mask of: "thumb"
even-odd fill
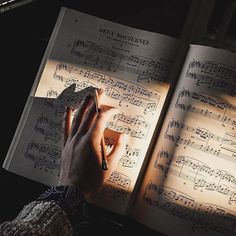
[[[119,136],[117,141],[115,145],[112,150],[107,159],[108,163],[109,169],[113,171],[116,167],[120,159],[122,154],[124,153],[126,144],[128,139],[128,135],[123,133],[122,132]]]

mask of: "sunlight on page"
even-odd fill
[[[95,87],[104,89],[105,93],[104,105],[108,105],[118,108],[120,112],[112,117],[106,125],[107,128],[118,132],[129,134],[129,139],[124,153],[115,172],[113,172],[103,188],[101,196],[96,196],[96,203],[104,204],[105,200],[104,195],[121,203],[119,207],[124,206],[124,202],[128,202],[129,196],[133,190],[141,168],[144,161],[147,150],[157,123],[169,86],[161,82],[151,83],[152,87],[146,84],[144,88],[141,83],[137,84],[130,80],[124,80],[110,76],[97,70],[81,67],[63,62],[63,63],[52,61],[47,62],[46,66],[35,94],[35,98],[50,98],[59,96],[63,94],[58,100],[61,105],[61,109],[48,103],[51,115],[46,115],[55,121],[56,117],[53,118],[53,113],[57,112],[62,116],[65,106],[69,105],[73,107],[80,102],[85,94],[81,94],[85,88]],[[63,92],[65,88],[70,87],[74,85],[75,92],[69,93]],[[48,119],[46,118],[40,121],[47,123]],[[110,208],[108,201],[105,206]],[[53,78],[53,84],[52,81],[47,78]]]
[[[235,62],[236,56],[228,52],[205,47],[192,46],[188,55],[171,105],[169,109],[158,141],[151,159],[133,215],[137,219],[153,228],[170,235],[234,235],[236,231],[236,134],[236,79],[236,67]],[[171,222],[171,228],[165,221]]]

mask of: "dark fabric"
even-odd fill
[[[83,196],[76,188],[69,186],[55,186],[48,189],[37,198],[37,201],[54,201],[65,211],[68,216],[69,219],[73,226],[76,235],[78,234],[79,228],[78,226],[82,224],[86,224],[88,223],[88,219],[87,208],[86,202]]]

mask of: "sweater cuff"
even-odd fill
[[[53,186],[48,189],[42,194],[37,198],[37,201],[53,201],[55,202],[64,210],[72,224],[77,224],[81,222],[82,221],[86,221],[87,217],[87,208],[85,200],[83,196],[75,187],[69,186]]]

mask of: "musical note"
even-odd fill
[[[99,87],[104,89],[106,96],[107,96],[117,101],[118,105],[121,106],[124,104],[128,107],[128,104],[138,107],[142,107],[144,114],[156,111],[160,98],[160,94],[156,91],[148,89],[134,83],[128,82],[123,82],[125,81],[105,74],[83,68],[80,68],[63,63],[59,63],[56,67],[54,74],[54,78],[58,80],[58,77],[63,82],[65,87],[67,87],[74,83],[76,84],[76,90],[79,91],[88,87]],[[74,97],[75,100],[79,98]],[[86,81],[83,80],[86,79]]]
[[[220,233],[224,235],[235,235],[236,231],[235,224],[236,223],[235,212],[217,205],[206,203],[198,203],[194,212],[194,215],[192,220],[193,226],[192,224],[192,229],[193,231],[202,230],[206,231],[207,230],[211,230]]]
[[[174,215],[185,219],[189,219],[189,221],[192,217],[192,212],[195,208],[196,204],[195,200],[191,197],[185,194],[174,189],[168,188],[166,187],[162,187],[150,182],[150,183],[147,184],[145,192],[143,197],[143,201],[147,204],[153,207],[159,207]]]
[[[112,173],[107,181],[108,182],[116,185],[117,186],[122,188],[128,190],[131,183],[131,181],[129,177],[116,171],[112,172]]]
[[[161,150],[158,155],[154,163],[154,167],[163,172],[165,177],[167,177],[167,174],[177,177],[192,184],[193,190],[200,190],[200,192],[203,192],[203,188],[208,191],[215,192],[223,195],[228,198],[227,204],[232,205],[232,203],[236,203],[231,199],[235,199],[236,193],[236,177],[232,174],[224,170],[220,169],[214,169],[210,167],[206,164],[194,158],[187,156],[177,155],[179,156],[174,156],[170,154],[172,157],[172,161],[164,162],[162,161],[163,157],[162,153],[168,151]]]
[[[103,188],[102,192],[104,195],[109,197],[110,199],[117,200],[125,201],[126,200],[128,196],[128,192],[125,190],[117,188],[111,185],[108,185]]]
[[[103,188],[102,193],[112,199],[115,199],[126,200],[126,199],[128,195],[128,191],[131,183],[131,179],[127,176],[116,171],[113,171],[106,183],[109,185],[105,185]]]
[[[167,128],[165,132],[165,139],[169,140],[177,145],[182,145],[190,147],[209,154],[216,157],[224,159],[231,162],[235,163],[236,151],[235,147],[236,139],[236,133],[230,133],[226,132],[224,137],[219,136],[211,132],[203,127],[198,127],[196,128],[183,123],[176,120],[172,119],[169,123]],[[176,130],[181,130],[176,136]],[[178,135],[180,133],[182,135]]]
[[[192,60],[189,64],[188,69],[186,73],[186,78],[196,80],[196,85],[199,86],[205,86],[208,88],[215,87],[213,88],[224,90],[230,92],[231,95],[235,94],[236,90],[236,84],[235,80],[236,76],[236,69],[235,67],[231,67],[220,63],[209,61],[203,61],[192,59]]]
[[[77,60],[79,60],[79,64],[95,69],[104,69],[110,72],[124,71],[137,75],[137,82],[144,81],[148,82],[157,80],[160,81],[166,81],[169,72],[170,66],[170,62],[161,58],[156,58],[154,59],[141,56],[138,55],[122,54],[109,48],[103,47],[99,45],[94,42],[85,42],[84,40],[78,39],[72,43],[71,54],[77,57]],[[58,79],[61,77],[59,75]]]
[[[209,118],[222,123],[222,125],[228,124],[234,127],[236,126],[236,122],[234,118],[236,115],[236,106],[233,105],[224,100],[217,97],[213,97],[212,95],[205,94],[187,90],[183,88],[183,89],[179,91],[179,94],[177,99],[175,105],[176,108],[186,112],[191,112],[200,115],[204,117]],[[204,103],[204,107],[203,109],[203,105]]]
[[[62,121],[58,121],[50,118],[46,116],[42,113],[37,119],[36,123],[34,127],[34,131],[39,133],[44,136],[44,140],[52,140],[56,143],[60,141],[61,139],[62,125]]]
[[[197,202],[191,197],[186,194],[175,189],[162,186],[149,182],[146,186],[145,192],[143,196],[143,202],[153,208],[158,208],[162,209],[170,214],[175,216],[189,221],[192,225],[192,231],[209,230],[221,233],[225,235],[235,235],[236,231],[236,212],[230,210],[214,204]]]
[[[32,140],[29,144],[28,142],[27,148],[25,152],[25,158],[26,158],[34,162],[34,168],[46,171],[47,172],[53,173],[53,171],[56,171],[58,176],[60,169],[60,163],[61,151],[57,146],[53,145],[49,145],[41,143],[38,143]]]
[[[112,119],[108,122],[107,121],[106,127],[115,131],[128,134],[132,137],[140,139],[144,139],[147,137],[150,127],[150,123],[146,122],[144,117],[138,116],[128,116],[122,113],[120,114],[114,115]]]
[[[125,153],[124,154],[121,158],[119,162],[119,164],[123,167],[134,168],[137,164],[139,160],[141,153],[141,149],[137,148],[134,148],[129,145],[126,145],[125,149]]]

